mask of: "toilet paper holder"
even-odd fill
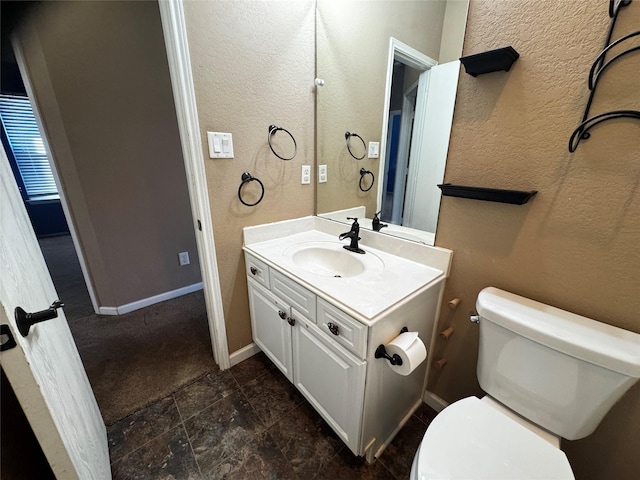
[[[386,351],[384,344],[380,344],[377,348],[374,355],[375,359],[381,358],[385,358],[389,361],[391,365],[397,365],[399,366],[403,364],[402,358],[398,354],[394,354],[393,356],[389,355]],[[400,334],[408,332],[408,327],[404,327],[400,330]]]

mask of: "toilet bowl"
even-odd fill
[[[552,443],[553,438],[544,438],[550,434],[543,431],[541,436],[535,432],[536,426],[526,426],[498,410],[483,398],[467,397],[448,406],[431,422],[417,451],[411,470],[410,480],[442,480],[447,479],[474,480],[522,480],[529,479],[552,480],[575,480],[565,453]]]
[[[640,335],[565,311],[489,286],[480,292],[476,305],[480,325],[477,375],[480,386],[488,395],[482,398],[468,397],[453,403],[440,412],[429,426],[415,456],[411,472],[411,480],[535,480],[575,479],[565,453],[560,450],[560,437],[575,441],[591,434],[609,410],[640,377]]]

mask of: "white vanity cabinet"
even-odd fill
[[[251,321],[254,341],[282,372],[298,389],[352,451],[358,455],[361,427],[366,369],[366,362],[343,347],[337,340],[342,332],[347,333],[348,329],[334,330],[338,335],[323,332],[312,318],[316,317],[316,296],[276,271],[272,271],[258,260],[247,254],[248,286]],[[353,319],[341,318],[341,326],[349,322],[357,323]],[[264,278],[274,286],[270,289],[266,288]],[[306,310],[307,315],[303,315],[300,310]]]
[[[244,247],[253,340],[305,397],[355,455],[364,456],[370,462],[382,452],[422,402],[430,361],[421,362],[407,375],[401,375],[383,358],[376,358],[377,347],[390,343],[404,328],[417,333],[430,352],[446,278],[450,269],[452,251],[364,231],[359,232],[366,255],[346,253],[338,239],[345,226],[315,216],[244,228]]]

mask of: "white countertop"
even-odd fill
[[[342,278],[316,274],[293,262],[292,253],[298,245],[322,242],[328,246],[338,248],[349,243],[348,239],[338,240],[333,222],[315,217],[306,217],[301,219],[245,228],[245,250],[276,269],[298,281],[301,285],[329,301],[366,324],[372,325],[378,316],[413,294],[441,281],[447,276],[450,263],[451,251],[422,245],[410,246],[412,242],[388,237],[382,243],[390,247],[384,251],[369,244],[379,243],[376,233],[361,231],[360,248],[366,251],[364,255],[343,250],[348,254],[355,256],[369,268],[360,275]],[[434,260],[435,266],[425,265],[429,259]],[[343,225],[336,228],[346,231],[350,230]],[[422,251],[415,248],[431,249]],[[388,253],[391,249],[394,254]]]

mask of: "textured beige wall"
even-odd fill
[[[317,91],[317,162],[328,166],[328,182],[317,186],[317,212],[322,213],[363,205],[367,206],[367,216],[372,217],[377,204],[377,184],[367,192],[360,191],[358,184],[360,178],[359,171],[362,167],[375,173],[378,181],[379,160],[365,158],[359,161],[350,156],[346,148],[344,135],[346,131],[358,133],[367,142],[381,142],[386,75],[390,37],[394,37],[434,59],[438,59],[446,3],[442,1],[356,1],[319,0],[317,26],[317,75],[327,83]],[[355,151],[361,152],[362,144],[356,138],[351,142]]]
[[[525,0],[471,1],[464,50],[465,55],[511,45],[522,55],[510,72],[494,73],[474,78],[463,73],[460,79],[445,181],[486,187],[539,190],[538,195],[526,205],[519,206],[443,197],[435,244],[454,250],[453,268],[445,292],[445,301],[458,296],[463,301],[455,313],[444,307],[439,327],[454,326],[455,333],[448,342],[439,341],[431,358],[446,357],[450,363],[430,378],[429,389],[449,402],[480,392],[475,375],[478,335],[477,326],[468,322],[468,312],[475,309],[475,298],[482,288],[491,285],[605,322],[640,333],[640,144],[640,121],[617,120],[597,127],[572,155],[567,150],[568,139],[582,117],[588,95],[587,74],[604,41],[609,23],[606,1],[569,2],[562,0],[529,1]],[[563,443],[578,479],[636,479],[640,468],[640,386],[636,385],[612,410],[593,435],[583,440]],[[598,88],[591,114],[613,109],[640,109],[640,56],[634,53],[607,71]],[[640,24],[640,2],[634,2],[621,13],[613,38],[636,30]]]
[[[31,20],[23,25],[22,37],[29,70],[61,180],[66,193],[100,306],[109,307],[119,306],[199,282],[200,273],[184,168],[158,6],[156,2],[51,2],[34,11]],[[182,251],[190,252],[191,265],[179,267],[177,253]]]
[[[315,45],[314,37],[315,1],[266,2],[250,1],[235,2],[217,1],[185,3],[185,14],[208,182],[229,348],[232,352],[252,342],[243,254],[242,249],[242,227],[314,214],[314,171],[311,185],[300,185],[301,164],[314,165],[314,107]],[[267,134],[270,123],[286,128],[295,136],[298,147],[297,156],[291,161],[281,161],[270,152],[267,142]],[[222,160],[208,159],[205,131],[232,132],[235,158]],[[246,207],[238,200],[237,191],[245,170],[259,178],[265,185],[264,199],[256,207]],[[281,131],[274,139],[283,138]]]

